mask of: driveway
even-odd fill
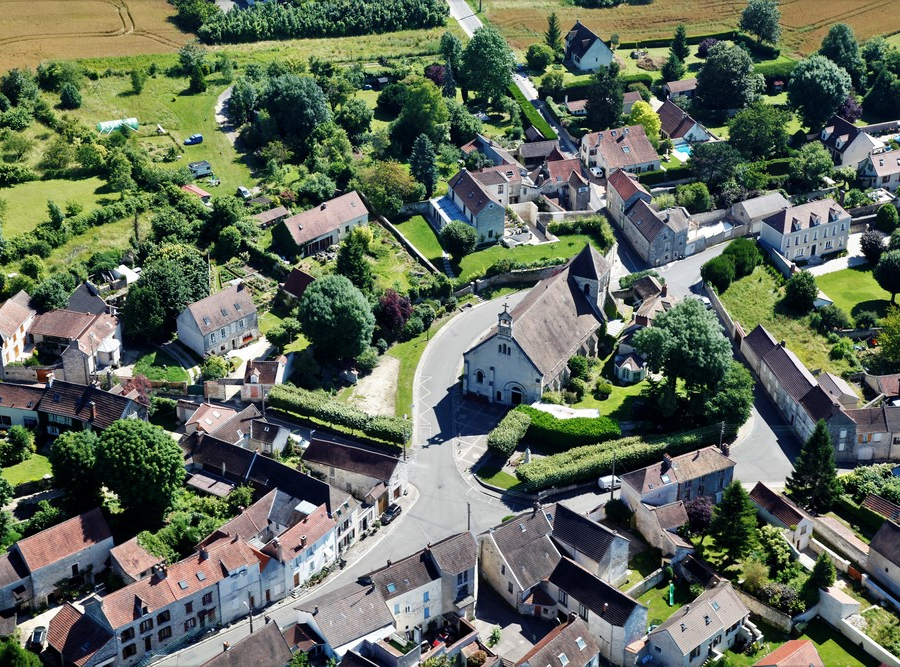
[[[477,29],[481,28],[482,24],[479,18],[473,12],[465,0],[448,0],[450,11],[450,15],[457,21],[464,32],[467,36],[471,37]]]
[[[814,276],[818,276],[865,264],[868,262],[862,254],[861,243],[862,232],[849,235],[847,246],[847,256],[826,261],[822,264],[808,269]]]
[[[233,86],[229,86],[218,97],[215,108],[215,118],[220,130],[225,133],[233,147],[237,141],[238,135],[237,131],[226,116],[225,111],[227,105],[232,95]]]

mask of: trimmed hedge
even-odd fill
[[[834,509],[837,514],[846,520],[858,526],[863,533],[871,537],[875,534],[884,522],[885,518],[879,514],[862,505],[858,505],[846,496],[840,496]]]
[[[774,81],[778,80],[782,81],[786,84],[790,80],[793,71],[798,63],[795,61],[778,61],[774,62],[767,62],[759,63],[754,65],[754,72],[758,74],[762,74],[765,79],[767,85],[771,86]]]
[[[672,43],[672,37],[640,41],[626,42],[621,42],[616,49],[652,48],[667,47]],[[732,30],[723,32],[706,34],[690,36],[686,39],[689,44],[698,44],[707,38],[715,38],[720,40],[733,39],[735,34]]]
[[[693,169],[687,165],[683,165],[676,167],[671,167],[664,171],[663,170],[647,172],[642,173],[638,175],[640,182],[647,185],[653,185],[669,181],[681,180],[692,177],[694,174]]]
[[[549,124],[535,107],[526,99],[524,95],[514,83],[509,88],[509,92],[519,105],[526,120],[545,136],[547,140],[555,140],[559,137]]]
[[[760,43],[748,35],[741,33],[734,33],[732,37],[734,42],[743,44],[752,54],[764,60],[773,60],[777,58],[781,55],[781,51],[779,47]]]
[[[289,385],[276,385],[270,392],[268,398],[271,406],[278,409],[323,421],[332,425],[360,431],[367,436],[402,446],[411,439],[411,425],[409,421],[394,417],[384,416],[373,416],[353,406],[341,403],[326,394],[309,391]]]
[[[600,444],[578,447],[562,453],[536,459],[518,466],[516,473],[519,479],[531,489],[569,485],[593,480],[603,475],[611,474],[614,459],[617,472],[630,471],[649,465],[659,460],[664,452],[674,456],[689,452],[704,446],[705,440],[695,434],[680,436],[674,436],[665,441],[650,444],[638,436],[617,439]]]
[[[525,438],[540,446],[557,451],[588,444],[595,444],[621,436],[620,428],[616,421],[604,416],[595,418],[587,417],[578,417],[570,419],[559,419],[551,414],[525,405],[518,405],[515,410],[526,414],[532,419]]]
[[[488,449],[507,458],[513,453],[525,435],[531,423],[531,417],[522,411],[511,410],[488,435]]]

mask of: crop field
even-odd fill
[[[553,10],[559,15],[561,26],[565,31],[578,19],[606,40],[614,33],[624,42],[671,37],[675,25],[685,23],[689,36],[735,30],[742,9],[746,6],[745,0],[655,0],[651,5],[635,5],[623,4],[613,8],[591,9],[576,6],[563,0],[483,0],[485,18],[500,28],[515,49],[524,50],[529,44],[541,40],[549,13]],[[815,51],[831,25],[840,22],[849,23],[860,41],[877,34],[889,34],[900,31],[900,12],[890,11],[896,0],[784,0],[780,3],[782,14],[783,40],[786,53],[802,56]]]
[[[120,56],[177,51],[190,37],[171,22],[171,18],[175,13],[174,8],[165,0],[30,0],[26,2],[18,0],[0,0],[0,11],[4,17],[0,25],[0,69],[4,70],[21,65],[35,65],[44,59],[70,59],[116,55]]]

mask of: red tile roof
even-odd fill
[[[565,160],[553,161],[546,163],[548,178],[552,183],[556,184],[568,182],[570,176],[573,171],[580,176],[581,174],[581,163],[578,158]]]
[[[35,315],[36,311],[30,307],[30,297],[26,292],[21,291],[9,299],[0,306],[0,338],[5,339],[12,338],[18,329],[27,322],[29,318]]]
[[[155,565],[162,563],[164,559],[158,557],[151,554],[138,544],[137,538],[135,537],[112,549],[110,553],[112,557],[119,565],[124,572],[134,579],[138,579]]]
[[[99,508],[95,508],[85,513],[19,541],[16,545],[30,571],[34,573],[35,571],[111,538],[111,532]]]
[[[90,618],[79,611],[67,601],[57,614],[51,620],[48,627],[47,638],[48,644],[65,657],[66,664],[73,664],[80,667],[90,661],[98,651],[106,645],[113,637],[112,633]]]
[[[900,506],[884,498],[875,494],[869,494],[864,500],[862,504],[867,508],[885,517],[894,521],[900,520]]]
[[[279,540],[281,546],[284,551],[286,560],[292,560],[304,548],[313,544],[336,526],[335,521],[329,516],[325,505],[320,505],[314,512],[280,535]]]
[[[212,196],[211,194],[199,187],[193,184],[186,184],[181,187],[182,190],[191,194],[193,194],[201,198],[208,198]]]
[[[750,497],[757,505],[770,513],[787,527],[796,526],[804,519],[809,519],[808,515],[798,508],[785,497],[771,489],[762,482],[758,482],[750,492]]]
[[[791,640],[754,664],[754,667],[826,667],[811,640]]]
[[[359,195],[355,190],[323,203],[316,207],[290,217],[283,222],[296,245],[299,246],[338,229],[345,224],[363,215],[368,216],[368,211]]]
[[[70,340],[75,340],[92,324],[95,318],[94,314],[79,313],[65,309],[60,309],[36,315],[29,329],[30,334],[44,336],[50,336]]]
[[[619,195],[623,202],[627,202],[635,194],[639,192],[645,194],[649,200],[650,195],[639,182],[636,176],[620,169],[617,169],[610,174],[607,180],[608,187],[612,187]]]
[[[640,124],[587,134],[581,139],[591,148],[596,147],[602,158],[602,163],[610,173],[614,169],[660,161],[659,155],[647,138],[644,128]]]

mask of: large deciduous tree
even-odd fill
[[[454,221],[447,225],[441,232],[441,241],[453,258],[459,261],[466,255],[474,251],[477,244],[477,233],[474,227],[460,221]]]
[[[376,212],[390,219],[397,216],[405,202],[418,201],[424,197],[425,191],[424,187],[415,180],[404,165],[394,161],[374,162],[369,166],[359,170],[353,182],[353,187],[363,192]]]
[[[745,366],[737,361],[732,360],[723,378],[711,393],[704,401],[703,411],[708,423],[724,423],[730,432],[734,432],[749,419],[754,399],[754,379]]]
[[[409,77],[404,82],[406,94],[402,110],[397,120],[391,125],[391,140],[399,145],[404,153],[408,153],[417,137],[424,134],[435,144],[442,144],[447,137],[449,116],[446,101],[438,87],[432,81],[422,77]]]
[[[98,439],[96,433],[89,431],[68,431],[59,436],[51,446],[49,458],[53,473],[55,486],[63,490],[78,509],[86,509],[99,504],[101,483],[96,474],[96,454]]]
[[[722,500],[714,509],[710,532],[715,538],[717,546],[723,550],[727,559],[732,563],[737,563],[753,549],[757,543],[756,514],[756,507],[739,481],[733,481],[724,491]]]
[[[900,291],[900,250],[892,250],[883,254],[876,265],[872,275],[881,288],[891,293],[891,304],[895,303],[896,294]]]
[[[707,59],[698,73],[697,78],[696,98],[701,106],[712,109],[741,109],[756,101],[760,96],[764,88],[764,81],[762,76],[754,72],[753,62],[749,53],[741,47],[721,42],[710,48]]]
[[[336,272],[347,278],[359,289],[365,292],[371,290],[374,284],[374,279],[371,266],[366,257],[367,241],[366,236],[355,231],[349,234],[340,245],[336,266]]]
[[[104,485],[117,495],[122,506],[138,521],[149,524],[159,523],[181,485],[184,477],[183,452],[176,442],[161,428],[139,419],[123,419],[115,422],[101,434],[96,450],[96,471]]]
[[[729,123],[729,143],[740,152],[746,160],[763,160],[782,156],[786,151],[788,144],[786,125],[789,119],[789,115],[769,104],[758,102],[739,112]]]
[[[786,284],[785,289],[785,302],[791,308],[800,313],[806,313],[811,310],[818,295],[818,288],[813,274],[806,270],[802,270],[793,274]]]
[[[801,188],[811,190],[818,188],[821,184],[823,178],[831,176],[834,171],[834,166],[831,156],[822,144],[818,142],[812,142],[802,146],[791,162],[789,171],[791,179]]]
[[[870,264],[876,265],[885,251],[884,240],[884,236],[876,230],[868,230],[862,234],[861,241],[861,250],[863,255]]]
[[[788,85],[788,103],[801,117],[808,128],[813,131],[818,131],[846,99],[851,87],[851,78],[845,70],[824,56],[815,55],[800,62],[794,69]]]
[[[654,143],[658,141],[660,135],[661,121],[657,112],[653,110],[650,104],[641,100],[634,103],[631,111],[627,119],[627,125],[642,125],[649,140]]]
[[[331,118],[331,112],[324,92],[313,77],[284,74],[269,79],[262,95],[261,105],[275,123],[279,134],[292,144],[303,156],[310,149],[312,135],[318,126],[328,122]]]
[[[757,37],[758,42],[766,41],[773,44],[777,43],[781,35],[781,28],[779,24],[781,17],[781,13],[776,0],[749,0],[747,5],[742,12],[739,24],[740,29]]]
[[[827,58],[843,69],[850,75],[853,87],[859,91],[864,90],[866,82],[866,64],[862,57],[858,43],[851,27],[843,23],[839,23],[832,26],[827,34],[823,39],[819,54]]]
[[[586,110],[588,124],[595,130],[603,130],[617,126],[622,112],[623,94],[623,87],[619,75],[619,65],[614,61],[606,68],[602,67],[594,74],[588,87]]]
[[[693,146],[690,159],[688,163],[692,168],[700,181],[705,182],[711,189],[718,190],[724,182],[732,178],[736,168],[742,161],[741,154],[727,142],[707,142]]]
[[[824,420],[819,420],[813,432],[803,445],[801,452],[795,463],[793,473],[786,479],[786,487],[796,502],[809,510],[819,513],[827,512],[840,495],[840,488],[838,480],[833,445],[827,425]]]
[[[513,84],[512,73],[515,66],[515,60],[506,41],[495,27],[489,26],[477,29],[463,52],[463,71],[467,88],[491,100],[496,100],[505,95],[508,89]]]
[[[362,292],[345,277],[340,275],[333,275],[317,280],[307,288],[300,300],[298,311],[298,317],[304,335],[312,342],[316,356],[326,359],[356,358],[368,348],[374,331],[375,321],[370,304]]]
[[[458,74],[461,72],[463,59],[463,46],[458,37],[448,31],[443,34],[440,41],[440,52],[444,60],[446,65],[450,66]]]

